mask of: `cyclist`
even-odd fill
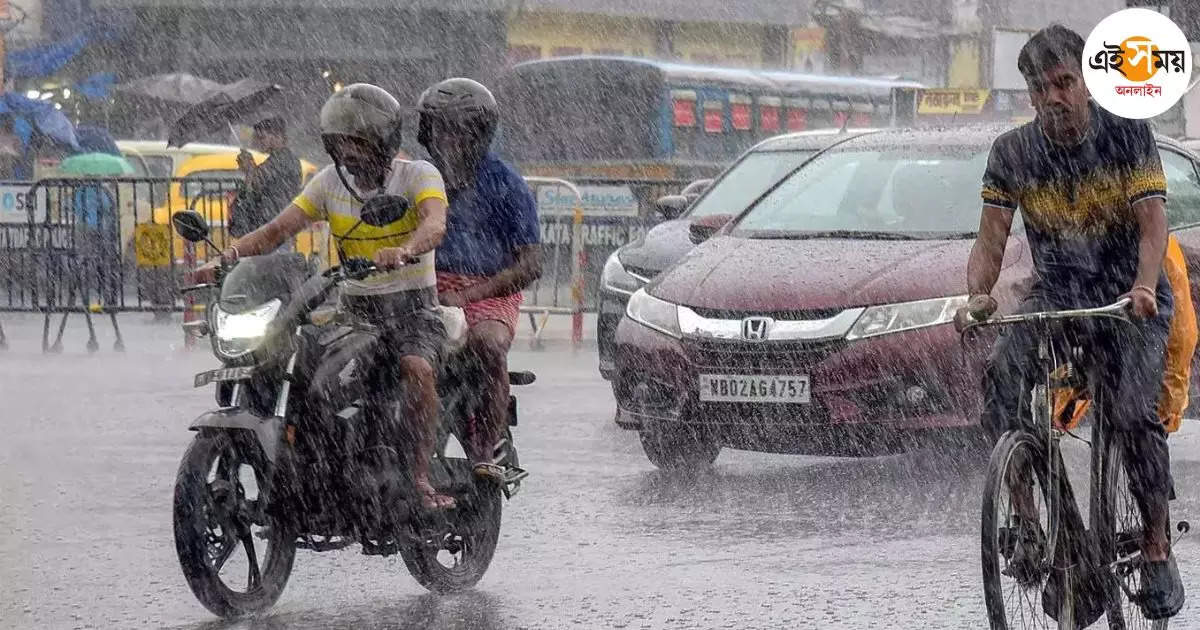
[[[1082,330],[1109,396],[1107,413],[1123,441],[1131,489],[1146,526],[1142,534],[1142,590],[1137,599],[1148,619],[1170,618],[1182,608],[1185,591],[1170,547],[1168,499],[1172,489],[1166,433],[1156,411],[1163,378],[1165,348],[1173,304],[1171,288],[1162,267],[1167,240],[1165,209],[1166,183],[1153,135],[1147,122],[1120,118],[1091,103],[1082,75],[1083,38],[1061,25],[1053,25],[1033,35],[1018,55],[1018,68],[1026,80],[1037,119],[994,140],[982,184],[983,207],[979,233],[968,263],[969,304],[957,314],[958,325],[988,318],[998,306],[990,294],[997,281],[1014,213],[1020,207],[1036,269],[1034,284],[1020,305],[1021,312],[1093,307],[1129,297],[1137,330],[1118,323],[1087,323]],[[984,405],[982,423],[995,440],[1015,422],[1033,340],[1027,332],[1011,328],[995,342],[983,379]],[[1032,519],[1032,488],[1016,489],[1013,504],[1019,515]],[[1015,577],[1022,580],[1019,559],[1039,557],[1036,551],[1014,552]],[[1024,540],[1022,546],[1041,544],[1039,540]]]
[[[401,139],[401,106],[393,96],[375,85],[353,84],[330,96],[320,113],[322,140],[334,164],[318,172],[289,206],[264,226],[240,238],[221,254],[224,261],[271,252],[316,221],[327,221],[335,237],[341,238],[345,256],[371,258],[381,270],[360,282],[349,282],[342,290],[343,305],[348,310],[377,323],[383,330],[391,356],[383,363],[395,372],[384,380],[402,379],[406,386],[401,415],[416,438],[412,444],[412,479],[426,509],[453,508],[453,498],[437,492],[429,481],[430,459],[434,444],[439,405],[435,378],[446,333],[438,315],[433,251],[441,241],[445,230],[447,201],[442,178],[436,168],[427,162],[396,159]],[[359,222],[364,200],[380,195],[404,196],[410,206],[401,218],[381,227]],[[201,281],[212,275],[211,266],[197,274]]]
[[[477,418],[467,447],[478,476],[501,482],[505,471],[496,463],[504,454],[497,452],[508,418],[507,354],[515,333],[523,290],[540,276],[539,229],[534,198],[523,179],[489,150],[500,118],[495,98],[485,86],[466,78],[451,78],[428,88],[419,99],[419,140],[445,178],[450,201],[446,234],[436,254],[438,291],[443,305],[463,307],[468,321],[467,349],[479,362],[488,378],[482,389],[482,418]]]

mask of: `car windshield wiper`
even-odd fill
[[[914,236],[902,233],[881,231],[847,230],[808,231],[804,232],[790,231],[777,231],[765,230],[754,234],[753,238],[801,240],[806,239],[831,238],[848,238],[868,240],[919,240]]]

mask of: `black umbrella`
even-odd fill
[[[223,87],[220,83],[185,73],[170,73],[144,77],[115,86],[115,90],[130,95],[146,97],[170,103],[180,103],[190,105],[195,105],[203,101],[213,93]]]
[[[249,79],[244,79],[223,86],[211,93],[208,98],[188,109],[170,128],[168,136],[168,146],[182,146],[203,136],[221,129],[248,117],[268,106],[282,91],[281,86]]]

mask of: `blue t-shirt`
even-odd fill
[[[451,197],[445,236],[435,255],[435,264],[438,271],[475,276],[492,276],[515,263],[514,251],[520,247],[539,244],[540,236],[535,200],[524,179],[505,163],[490,153],[483,158],[478,169],[474,187],[460,191]]]

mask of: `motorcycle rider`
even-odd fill
[[[504,455],[497,452],[508,421],[509,384],[507,374],[507,354],[515,334],[523,290],[541,275],[540,234],[534,198],[522,177],[489,150],[498,126],[499,110],[493,94],[482,84],[466,78],[450,78],[428,88],[418,100],[419,141],[445,178],[449,199],[446,235],[436,253],[437,283],[441,304],[464,307],[469,329],[466,348],[480,364],[488,378],[481,391],[483,397],[482,418],[477,418],[467,447],[476,475],[501,482],[504,471],[497,463]]]
[[[374,85],[360,83],[347,86],[327,99],[319,115],[323,143],[334,164],[317,173],[290,205],[264,226],[236,240],[221,256],[226,263],[271,252],[316,221],[327,221],[345,256],[371,258],[380,270],[363,280],[347,282],[342,289],[343,308],[380,326],[389,355],[379,365],[392,371],[384,382],[403,379],[405,396],[384,406],[388,412],[397,411],[412,433],[412,479],[426,509],[453,508],[454,499],[436,491],[429,481],[430,459],[434,445],[439,406],[435,379],[446,332],[438,314],[433,251],[445,235],[447,199],[441,174],[430,162],[397,159],[401,138],[401,106],[390,93]],[[379,227],[361,221],[364,204],[384,195],[403,196],[409,207],[399,219]],[[212,278],[213,266],[198,269],[197,281]]]

